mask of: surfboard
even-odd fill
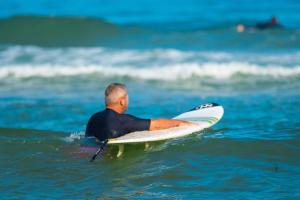
[[[197,124],[196,126],[188,126],[176,127],[167,129],[152,131],[142,131],[129,133],[123,136],[117,138],[109,139],[107,144],[114,145],[119,145],[119,151],[117,157],[121,156],[124,151],[124,144],[131,143],[146,143],[145,149],[149,146],[149,142],[165,140],[182,137],[186,136],[210,127],[217,123],[222,117],[224,113],[224,110],[222,106],[216,103],[207,103],[194,107],[194,108],[175,117],[172,119],[178,119],[188,121]]]

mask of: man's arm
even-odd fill
[[[157,130],[165,129],[174,127],[183,126],[196,125],[193,123],[181,120],[171,119],[166,119],[160,118],[162,119],[151,119],[150,123],[150,127],[149,129],[150,131]]]

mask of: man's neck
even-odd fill
[[[106,109],[110,109],[113,110],[118,113],[121,114],[123,113],[123,109],[117,106],[106,106]]]

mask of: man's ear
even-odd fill
[[[122,98],[119,103],[120,103],[121,106],[124,106],[125,104],[125,100]]]

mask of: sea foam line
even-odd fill
[[[27,64],[4,66],[0,67],[0,78],[17,77],[15,78],[38,77],[46,77],[69,76],[88,75],[97,74],[110,77],[113,76],[126,76],[134,78],[149,80],[167,80],[188,79],[192,77],[210,77],[218,79],[228,79],[235,75],[240,74],[259,76],[268,76],[276,78],[300,75],[300,66],[290,68],[281,66],[261,66],[252,64],[236,62],[224,63],[196,63],[185,63],[169,65],[145,67],[138,67],[126,65],[122,66],[85,65],[71,66],[46,64],[35,66]]]

